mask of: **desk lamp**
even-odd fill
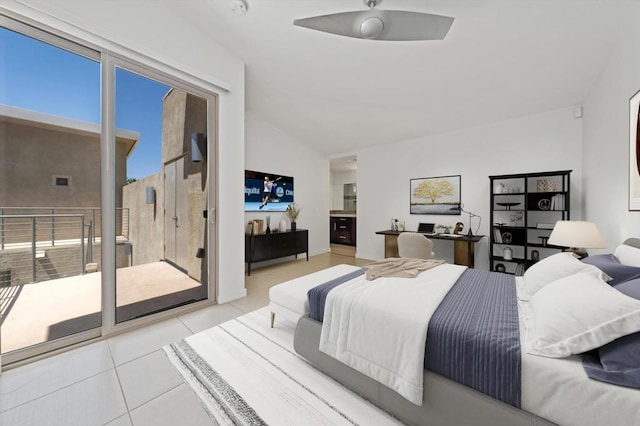
[[[471,220],[473,217],[477,217],[480,219],[478,227],[479,229],[481,218],[481,216],[475,214],[469,211],[463,209],[464,205],[462,203],[458,206],[453,207],[449,210],[460,211],[469,214],[469,227],[468,231],[467,236],[471,237],[473,234],[471,224]]]
[[[568,247],[564,251],[575,253],[579,258],[588,257],[588,253],[583,249],[588,248],[605,248],[607,247],[595,223],[584,221],[557,221],[548,240],[548,244]]]

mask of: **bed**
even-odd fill
[[[569,342],[576,346],[568,349],[565,339],[559,344],[542,346],[531,338],[534,330],[542,330],[545,325],[541,320],[532,327],[531,322],[544,316],[539,313],[547,309],[553,310],[548,316],[553,319],[556,312],[563,311],[553,304],[560,303],[564,298],[557,295],[575,288],[582,289],[585,282],[596,281],[594,271],[577,271],[569,276],[552,280],[553,284],[527,295],[527,285],[535,284],[534,276],[527,282],[521,277],[515,277],[513,283],[516,293],[518,339],[522,349],[519,354],[519,392],[516,402],[500,396],[487,396],[488,390],[479,391],[452,379],[428,369],[422,370],[423,388],[421,405],[411,402],[395,391],[319,350],[323,323],[309,317],[302,317],[297,324],[294,340],[294,349],[322,371],[408,424],[431,425],[471,424],[476,425],[619,425],[640,424],[640,390],[630,387],[615,385],[588,378],[583,367],[583,356],[578,353],[583,341]],[[618,335],[627,337],[640,329],[640,317],[634,312],[626,321]],[[628,239],[621,247],[640,251],[640,239]],[[598,280],[611,279],[604,271],[598,269]],[[501,364],[492,357],[485,357],[486,365]],[[586,324],[597,316],[596,308],[585,319]],[[575,354],[567,356],[561,352],[573,350]],[[595,266],[598,256],[591,256],[594,260],[589,266]],[[637,265],[627,268],[632,271],[640,266],[640,260]],[[426,355],[430,354],[428,337]],[[430,326],[428,336],[434,335]],[[530,349],[538,354],[529,353]],[[531,316],[534,310],[537,316]]]

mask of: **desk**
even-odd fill
[[[484,236],[480,235],[455,237],[441,234],[424,236],[433,240],[446,240],[454,242],[454,263],[474,268],[474,253],[475,243],[479,242]],[[376,234],[385,236],[385,258],[390,257],[399,257],[398,250],[397,237],[402,232],[390,230],[377,231]],[[413,231],[404,231],[408,233]]]

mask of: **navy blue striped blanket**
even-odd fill
[[[519,408],[521,399],[520,339],[515,280],[511,275],[473,269],[467,269],[448,293],[431,318],[427,333],[425,356],[425,368]],[[333,288],[366,272],[366,267],[313,288],[308,293],[311,318],[323,322],[326,297]]]

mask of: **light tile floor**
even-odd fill
[[[0,425],[7,426],[50,425],[108,425],[113,426],[136,425],[208,425],[212,424],[198,400],[174,369],[161,348],[167,344],[267,305],[269,288],[281,282],[341,263],[363,265],[370,261],[328,253],[310,257],[308,262],[302,259],[252,270],[252,275],[244,278],[248,295],[244,298],[222,305],[215,305],[55,356],[4,372],[0,376]]]

